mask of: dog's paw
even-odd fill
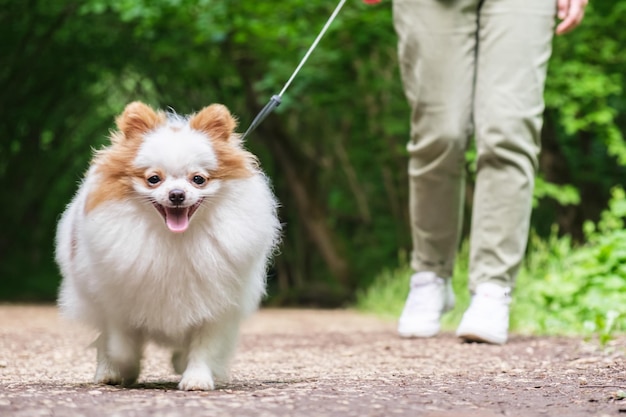
[[[122,368],[113,365],[107,361],[103,363],[98,364],[97,370],[93,381],[97,384],[132,386],[137,380],[139,372],[139,368],[134,366]]]
[[[114,370],[109,366],[98,366],[94,379],[94,383],[98,384],[111,385],[120,385],[123,381],[120,373]]]
[[[178,387],[180,390],[189,391],[207,391],[215,389],[215,383],[212,376],[210,371],[206,370],[191,370],[187,369],[183,375]]]

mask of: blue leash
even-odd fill
[[[272,96],[270,100],[257,115],[253,120],[251,124],[241,138],[243,140],[253,131],[254,131],[259,124],[277,107],[281,104],[281,100],[284,93],[292,82],[313,51],[317,46],[330,25],[334,20],[347,0],[340,0],[338,4],[326,23],[309,49],[298,65],[285,85],[279,94]]]

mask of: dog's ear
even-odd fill
[[[152,108],[141,102],[136,101],[128,104],[121,115],[117,117],[116,122],[118,128],[124,135],[126,139],[132,138],[145,133],[156,128],[159,124],[163,122],[164,118],[163,114],[155,112]]]
[[[206,133],[212,138],[218,140],[228,141],[237,125],[237,121],[236,120],[225,106],[220,104],[212,104],[191,117],[190,122],[189,121],[191,128]]]

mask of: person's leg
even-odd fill
[[[465,152],[472,129],[471,116],[473,93],[478,0],[395,0],[393,4],[395,28],[399,38],[398,48],[401,73],[406,96],[412,109],[411,126],[411,139],[407,146],[409,154],[410,208],[413,249],[411,263],[415,272],[430,271],[441,277],[448,278],[452,275],[462,218]]]
[[[470,250],[470,286],[472,290],[482,282],[494,282],[503,286],[512,287],[526,248],[530,219],[535,171],[537,167],[544,103],[543,96],[547,65],[550,55],[556,5],[556,0],[485,0],[481,7],[475,101],[475,117],[477,152],[477,173],[472,216]]]
[[[399,334],[406,337],[429,337],[439,332],[439,320],[444,311],[452,307],[454,301],[450,285],[462,221],[465,155],[468,140],[472,130],[471,111],[473,93],[478,0],[394,0],[394,21],[399,40],[398,47],[401,73],[406,95],[412,110],[410,141],[407,146],[409,154],[410,208],[413,247],[411,265],[416,273],[411,278],[410,292],[398,325]]]
[[[469,283],[473,298],[456,334],[465,339],[500,344],[506,342],[508,330],[510,293],[525,251],[529,230],[535,170],[537,166],[544,104],[543,95],[547,65],[550,55],[556,5],[556,0],[484,0],[480,10],[475,102],[474,106],[477,150],[477,173],[471,226]]]

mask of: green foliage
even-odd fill
[[[597,333],[603,341],[615,331],[626,332],[626,231],[623,226],[626,215],[626,196],[622,187],[615,187],[609,206],[596,226],[589,221],[586,227],[588,243],[579,247],[574,246],[568,237],[557,237],[556,230],[546,242],[535,236],[531,242],[531,252],[527,266],[520,274],[517,301],[514,309],[517,327],[523,330],[534,332],[559,333],[576,332]]]
[[[0,179],[4,191],[11,199],[5,201],[0,210],[4,220],[0,235],[0,276],[2,280],[0,299],[24,298],[29,299],[54,298],[59,277],[52,262],[53,232],[57,218],[75,188],[75,184],[87,164],[91,147],[100,145],[112,120],[112,110],[108,107],[104,119],[98,112],[107,89],[101,89],[99,95],[96,88],[105,74],[118,73],[124,66],[124,55],[131,54],[133,43],[126,30],[108,15],[95,24],[87,19],[76,19],[78,5],[74,2],[18,1],[0,0],[0,31],[3,41],[0,58],[3,63],[0,73],[0,111],[2,115],[0,130]]]
[[[528,256],[519,274],[514,294],[511,312],[511,329],[518,332],[540,334],[596,334],[601,342],[606,342],[613,334],[626,331],[626,231],[623,224],[626,219],[626,194],[620,186],[613,190],[609,207],[597,224],[589,223],[587,227],[589,242],[582,246],[576,246],[568,236],[559,237],[555,229],[548,240],[532,235]],[[396,270],[382,272],[370,287],[360,292],[357,299],[358,308],[388,317],[398,318],[408,291],[408,282],[411,272],[407,266],[402,266]],[[468,303],[467,286],[467,243],[460,252],[454,275],[453,281],[457,302],[455,309],[444,317],[443,327],[449,330],[457,326]]]
[[[537,177],[535,180],[535,186],[533,194],[533,206],[537,207],[541,198],[551,198],[563,206],[570,205],[578,205],[581,201],[579,192],[573,185],[560,185],[548,182],[542,177]]]
[[[212,102],[223,102],[239,117],[242,131],[271,96],[279,92],[337,3],[299,0],[264,2],[249,0],[73,0],[43,1],[0,0],[0,33],[4,42],[0,52],[0,112],[0,179],[5,195],[17,197],[0,207],[4,222],[0,232],[0,299],[54,299],[59,277],[52,259],[55,222],[76,189],[76,184],[87,166],[92,149],[103,145],[115,117],[131,99],[189,114]],[[372,8],[356,1],[348,2],[283,99],[283,103],[248,140],[247,147],[258,154],[282,204],[281,216],[286,225],[281,256],[277,258],[270,284],[271,299],[279,303],[306,300],[337,304],[352,300],[355,289],[366,288],[380,270],[397,262],[397,254],[409,251],[406,157],[410,112],[400,84],[390,1]],[[535,227],[548,231],[555,221],[564,226],[562,232],[576,232],[586,219],[596,220],[609,197],[609,190],[626,176],[623,133],[626,122],[624,79],[626,32],[622,31],[626,14],[626,1],[594,0],[580,29],[555,40],[546,94],[546,119],[541,177],[537,182]]]
[[[402,310],[404,301],[408,294],[409,284],[409,278],[412,272],[406,260],[400,262],[400,266],[394,269],[388,268],[384,269],[379,273],[371,284],[365,288],[361,289],[357,292],[356,307],[360,310],[380,316],[387,319],[393,319],[398,318]]]
[[[556,204],[552,197],[538,200],[533,220],[538,232],[545,236],[549,234],[553,223],[557,223],[562,232],[568,232],[580,240],[584,237],[581,231],[584,220],[596,220],[608,201],[610,188],[617,183],[622,183],[626,173],[626,143],[624,139],[626,107],[625,76],[626,57],[622,47],[626,42],[626,32],[620,29],[626,25],[626,1],[599,0],[589,3],[582,25],[572,32],[555,38],[549,68],[545,95],[546,105],[540,174],[547,183],[564,184],[575,187],[580,197],[580,203],[575,207],[563,207],[562,202]]]
[[[624,109],[624,73],[623,69],[626,64],[626,55],[622,53],[622,46],[626,40],[623,31],[615,31],[612,36],[597,36],[598,33],[606,28],[609,20],[622,27],[625,22],[626,2],[603,2],[591,3],[582,30],[574,31],[571,36],[556,38],[555,43],[555,53],[551,62],[546,94],[546,105],[551,109],[558,109],[558,116],[564,135],[573,138],[579,137],[583,134],[591,134],[605,144],[610,156],[615,157],[621,165],[626,165],[626,147],[621,129],[616,124],[620,111]]]

